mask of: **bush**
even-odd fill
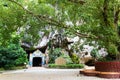
[[[55,59],[59,57],[61,54],[61,48],[55,48],[54,50],[49,53],[49,63],[55,63]]]
[[[20,66],[24,65],[25,61],[27,64],[27,56],[25,52],[20,46],[21,45],[11,44],[6,48],[2,47],[0,49],[0,68],[8,69],[12,69],[13,67]]]
[[[79,64],[79,56],[78,58],[77,54],[73,53],[75,54],[72,54],[71,59],[74,64]]]
[[[100,54],[98,53],[98,49],[93,49],[90,54],[93,58],[97,59],[100,58]]]
[[[116,55],[115,56],[119,53],[117,49],[116,45],[112,44],[109,44],[108,49],[109,56],[110,55],[114,55],[112,56]]]
[[[83,68],[85,66],[82,64],[72,64],[60,65],[53,64],[49,64],[48,67],[51,68],[63,68],[61,69],[67,68],[71,69],[78,68]]]
[[[73,64],[73,63],[70,57],[67,53],[62,53],[60,57],[64,58],[65,59],[67,64]]]

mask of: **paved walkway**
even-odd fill
[[[43,68],[37,67],[39,68],[31,68],[24,70],[11,71],[5,72],[1,74],[0,75],[0,80],[109,80],[110,79],[108,79],[106,79],[95,77],[91,77],[80,75],[79,74],[80,69],[49,69]],[[111,79],[110,80],[115,80],[120,80],[120,79]]]

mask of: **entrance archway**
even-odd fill
[[[40,57],[34,57],[33,60],[33,67],[38,67],[42,66],[42,58]]]

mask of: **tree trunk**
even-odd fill
[[[114,18],[114,22],[115,30],[118,31],[117,29],[118,27],[118,22],[120,10],[118,9],[115,13]]]
[[[109,25],[108,16],[108,4],[109,0],[104,0],[103,9],[103,15],[104,23],[107,27]]]

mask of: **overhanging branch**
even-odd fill
[[[83,4],[82,5],[86,2],[82,0],[67,0],[73,3],[79,4]]]
[[[36,14],[29,10],[19,3],[13,0],[7,0],[14,3],[19,6],[29,14],[33,15],[35,17],[40,21],[42,21],[40,20],[44,21],[49,24],[57,26],[61,26],[65,27],[64,24],[58,21],[53,19],[54,18],[50,18],[50,16],[44,16],[40,14]]]
[[[85,38],[95,39],[99,39],[100,38],[96,36],[92,36],[88,34],[82,33],[76,31],[75,34],[80,37]]]
[[[59,26],[65,29],[69,29],[69,27],[63,23],[53,19],[54,18],[50,18],[50,16],[45,16],[38,14],[36,14],[24,7],[22,7],[24,6],[19,3],[13,0],[7,0],[14,3],[19,6],[29,14],[30,14],[37,18],[37,19],[41,21],[42,20],[46,21],[47,23],[52,25]],[[94,37],[87,34],[82,33],[75,31],[74,30],[74,34],[75,34],[80,37],[87,38],[93,38],[91,39],[95,38],[93,39],[98,39],[98,37]],[[77,2],[74,0],[69,0],[69,1],[73,2]],[[84,3],[84,1],[80,1],[80,3]]]

